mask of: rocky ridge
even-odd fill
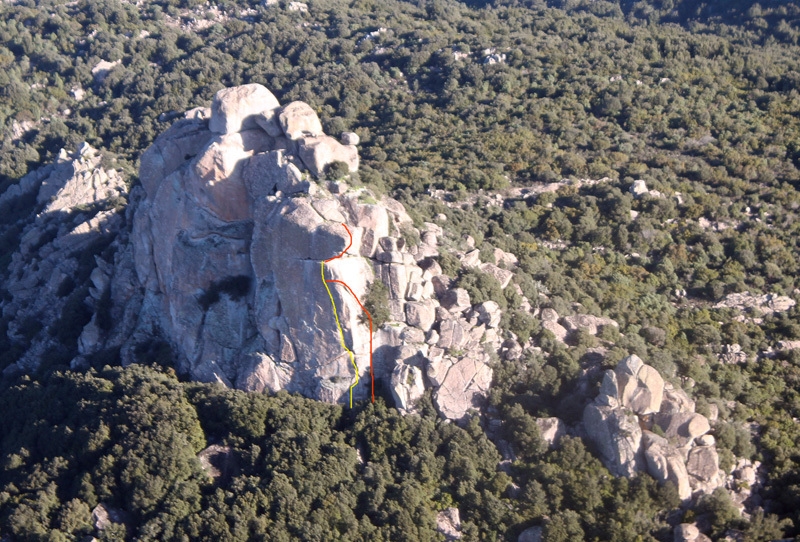
[[[0,209],[13,204],[16,198],[30,199],[36,214],[28,220],[18,221],[14,227],[20,228],[18,248],[10,257],[1,306],[3,319],[8,321],[7,336],[11,344],[20,348],[20,356],[3,370],[5,374],[32,371],[45,360],[58,362],[61,351],[60,338],[71,335],[72,329],[83,311],[97,310],[101,304],[105,283],[97,265],[109,265],[102,258],[103,253],[111,253],[124,242],[125,215],[120,212],[124,205],[127,188],[121,173],[101,166],[101,157],[95,149],[84,142],[72,155],[63,150],[54,163],[27,175],[0,197]],[[88,288],[80,285],[86,281],[90,282]],[[81,332],[78,326],[72,339]]]

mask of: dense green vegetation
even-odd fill
[[[435,512],[453,504],[460,505],[466,534],[475,539],[499,539],[515,520],[503,495],[509,477],[495,470],[499,456],[475,422],[465,429],[441,422],[429,405],[422,416],[403,417],[380,402],[355,411],[281,393],[273,397],[228,390],[218,386],[179,382],[167,374],[142,366],[85,373],[53,373],[39,383],[26,379],[3,390],[0,452],[4,458],[0,480],[0,526],[15,540],[71,540],[91,532],[91,510],[100,502],[129,512],[127,536],[142,540],[395,540],[400,539],[435,540]],[[202,470],[195,456],[209,440],[230,447],[233,475],[217,484]],[[126,530],[124,525],[103,531],[104,539],[113,540]]]
[[[59,152],[86,139],[134,179],[137,157],[180,111],[208,103],[222,87],[259,81],[283,102],[300,98],[316,108],[329,134],[352,129],[362,138],[360,182],[405,201],[419,222],[444,212],[450,241],[471,234],[483,256],[496,247],[515,253],[520,261],[514,280],[533,303],[565,315],[575,311],[607,315],[621,324],[563,346],[519,305],[519,296],[479,273],[463,272],[457,278],[474,299],[494,299],[507,308],[502,327],[542,347],[513,362],[497,362],[487,417],[499,420],[519,459],[504,472],[497,469],[498,454],[475,420],[464,430],[437,421],[429,405],[420,417],[401,417],[381,404],[351,411],[287,396],[254,396],[176,380],[151,368],[105,369],[85,374],[48,372],[1,383],[0,533],[16,540],[73,540],[89,532],[89,510],[101,501],[131,513],[129,536],[144,539],[331,539],[434,539],[434,512],[457,504],[467,540],[513,540],[528,525],[544,524],[547,540],[670,539],[666,521],[677,504],[674,493],[643,476],[633,481],[613,479],[575,438],[556,451],[545,450],[533,419],[549,414],[576,421],[584,404],[573,396],[582,374],[603,347],[603,368],[634,352],[693,395],[701,412],[715,405],[721,418],[714,431],[725,465],[737,457],[759,458],[766,464],[768,514],[737,520],[723,494],[707,499],[695,513],[709,513],[717,536],[728,527],[742,528],[753,541],[800,533],[800,354],[793,350],[759,357],[782,340],[800,340],[799,309],[754,320],[713,305],[733,291],[798,296],[800,145],[800,8],[794,2],[706,1],[501,1],[480,10],[451,0],[400,2],[317,0],[304,15],[279,6],[224,0],[218,12],[192,0],[145,2],[140,8],[113,0],[84,0],[68,4],[25,0],[0,7],[0,193]],[[489,205],[478,193],[563,179],[608,178],[605,182]],[[4,205],[0,219],[0,263],[3,273],[35,202],[21,198]],[[239,471],[217,486],[200,470],[194,454],[212,441],[232,446]],[[66,312],[58,333],[67,363],[87,313]],[[22,346],[7,339],[8,318],[0,318],[0,368],[18,358]],[[241,283],[219,284],[197,301],[206,306],[250,287]],[[736,343],[749,357],[743,365],[720,364],[721,346]],[[385,314],[386,297],[376,282],[367,304],[376,319]],[[627,190],[636,178],[666,196],[635,199]],[[61,291],[80,309],[86,293],[80,276]],[[91,70],[100,60],[123,61],[101,80]],[[140,353],[142,362],[167,360],[162,344]],[[484,64],[484,49],[506,54],[505,63]],[[441,268],[456,277],[457,261],[443,254]],[[451,205],[426,195],[431,188],[447,190]],[[192,18],[210,21],[204,29],[180,28]],[[36,334],[34,319],[22,331]],[[794,523],[780,525],[771,512]]]

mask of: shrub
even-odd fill
[[[250,290],[252,278],[246,275],[237,275],[213,282],[209,288],[198,298],[198,302],[204,310],[208,310],[211,306],[219,301],[221,294],[226,293],[232,300],[237,300],[243,298]]]
[[[340,180],[345,178],[350,174],[348,165],[344,162],[340,161],[335,161],[327,166],[326,173],[327,177],[332,180]]]
[[[373,329],[376,330],[383,326],[391,317],[389,306],[389,290],[385,283],[378,279],[368,285],[368,291],[363,303],[365,307],[372,317],[373,323]],[[368,320],[365,314],[360,317],[362,323],[368,324]]]
[[[491,300],[497,302],[502,310],[507,309],[507,302],[499,281],[492,276],[476,269],[466,269],[461,274],[457,281],[456,286],[465,289],[469,293],[471,302],[476,304]]]
[[[442,273],[451,277],[455,277],[459,270],[461,265],[458,259],[452,254],[443,250],[438,257],[438,262],[442,270]]]

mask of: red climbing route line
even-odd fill
[[[351,248],[352,244],[352,235],[349,229],[346,225],[345,223],[342,223],[349,236],[350,240],[348,246],[339,254],[338,255],[328,259],[324,260],[325,263],[329,262],[335,259],[340,258]]]
[[[343,285],[352,295],[366,315],[369,321],[370,333],[370,361],[371,391],[371,400],[373,404],[375,401],[375,393],[374,389],[375,385],[373,367],[373,320],[371,315],[364,306],[349,285],[342,281],[331,279],[325,279],[325,283],[335,283]],[[352,234],[346,224],[342,223],[349,236],[349,244],[340,254],[323,261],[326,263],[341,257],[351,248],[353,240],[352,238]]]
[[[370,330],[370,365],[371,387],[371,398],[373,404],[375,401],[374,380],[373,367],[373,321],[371,315],[363,305],[357,296],[349,286],[345,282],[337,280],[326,280],[327,283],[337,283],[343,285],[353,296],[361,308],[368,317]]]

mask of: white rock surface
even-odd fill
[[[460,514],[457,508],[451,507],[439,512],[436,517],[437,529],[438,532],[445,536],[445,540],[459,540],[461,537],[461,529]]]

